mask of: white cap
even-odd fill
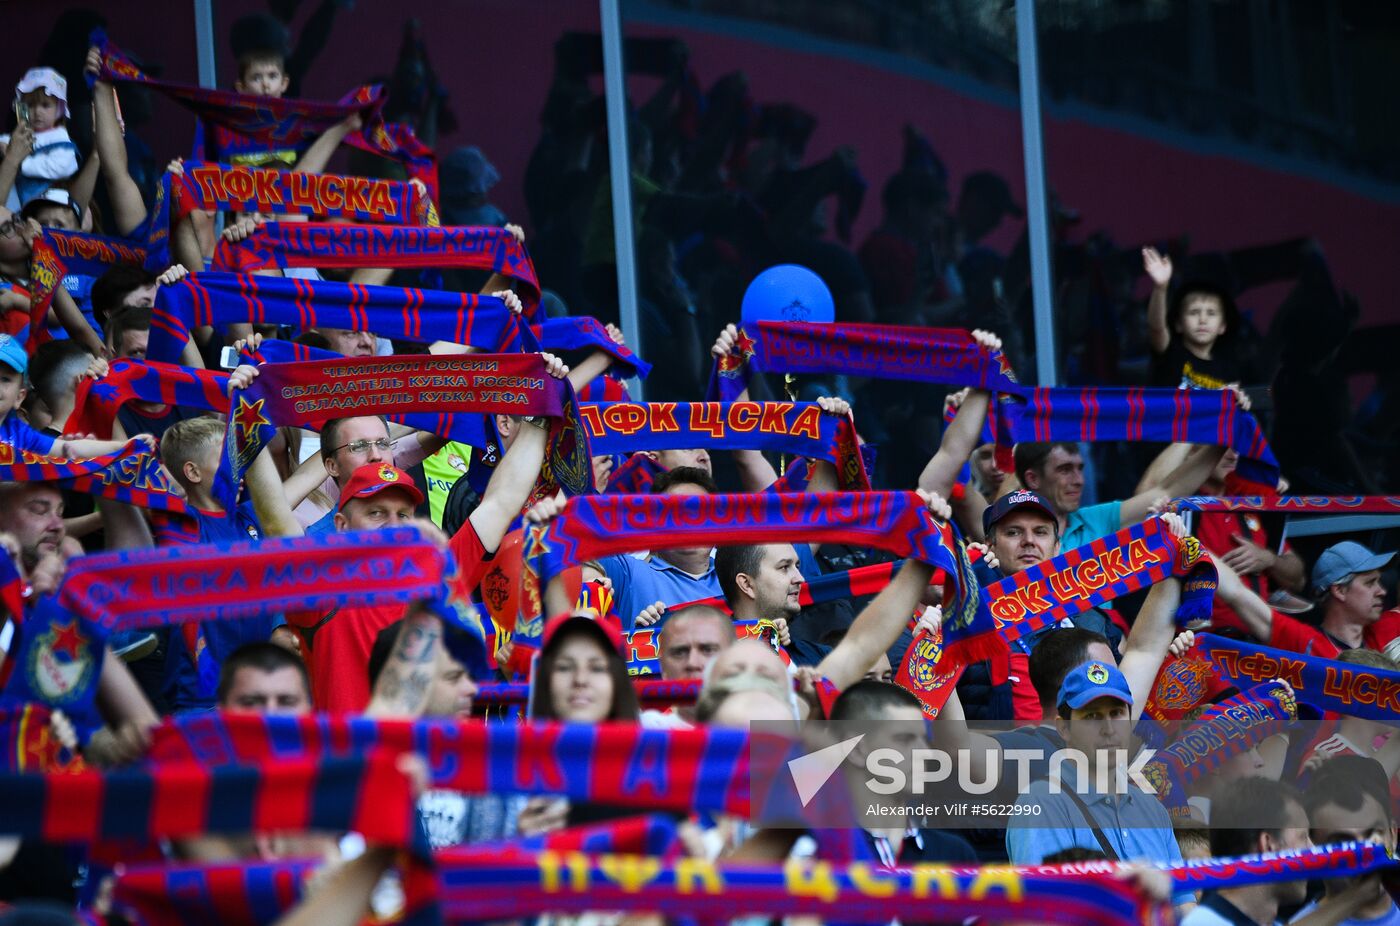
[[[28,69],[18,85],[16,91],[16,99],[37,89],[42,89],[49,95],[59,100],[63,105],[63,118],[69,118],[66,89],[68,81],[53,69],[45,67]]]

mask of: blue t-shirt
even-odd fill
[[[332,533],[336,532],[335,519],[336,511],[333,509],[305,529],[306,536],[314,536]]]
[[[35,429],[22,419],[12,409],[0,424],[0,442],[11,444],[19,450],[25,450],[41,455],[47,456],[52,454],[55,438]]]
[[[1117,532],[1121,527],[1121,501],[1112,501],[1079,509],[1066,517],[1065,530],[1060,540],[1060,552],[1064,553],[1104,536]]]

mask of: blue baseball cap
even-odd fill
[[[1351,541],[1342,541],[1328,548],[1320,555],[1313,568],[1313,584],[1316,590],[1321,592],[1355,574],[1381,569],[1394,558],[1395,553],[1377,554],[1361,544]]]
[[[1024,508],[1030,508],[1038,511],[1055,524],[1056,534],[1059,530],[1059,519],[1047,501],[1036,492],[1028,489],[1019,489],[1001,497],[985,509],[983,515],[984,531],[989,531],[991,526],[1014,511]]]
[[[19,340],[8,334],[0,333],[0,361],[10,367],[16,372],[22,375],[27,372],[28,357],[24,346]]]
[[[1058,706],[1078,709],[1101,697],[1111,697],[1130,705],[1134,702],[1131,691],[1122,672],[1112,663],[1094,661],[1077,666],[1065,678],[1060,688],[1057,700]]]

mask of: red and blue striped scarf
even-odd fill
[[[63,427],[64,433],[91,434],[102,440],[111,439],[113,422],[122,406],[131,401],[198,409],[226,414],[229,410],[227,391],[228,373],[194,368],[154,361],[119,359],[111,364],[108,374],[99,380],[81,378],[76,387],[74,410]]]
[[[173,363],[189,340],[191,327],[234,323],[277,324],[303,330],[318,327],[369,331],[380,336],[418,342],[441,340],[491,351],[537,350],[533,335],[499,298],[491,296],[263,276],[208,272],[191,275],[157,292],[147,353],[150,358]]]
[[[488,270],[511,278],[532,322],[536,317],[541,288],[525,245],[506,229],[494,227],[426,227],[300,222],[287,223],[273,222],[262,225],[242,241],[221,240],[215,251],[211,267],[216,270],[246,273],[273,268],[305,267],[468,268]]]
[[[1279,478],[1278,464],[1254,416],[1238,406],[1238,398],[1232,390],[1203,390],[1106,387],[1036,388],[1029,392],[1029,404],[1008,408],[1005,418],[1013,442],[1080,441],[1139,441],[1206,444],[1229,447],[1239,452],[1238,476],[1272,491]]]
[[[1005,415],[1013,415],[1028,391],[1018,382],[1004,354],[985,349],[964,330],[866,324],[761,321],[739,327],[736,345],[729,355],[716,360],[706,395],[709,400],[733,400],[747,387],[752,372],[803,373],[832,373],[982,388],[992,391],[997,400],[989,410],[987,423],[996,439],[998,466],[1010,472],[1013,442],[999,406],[1006,406]]]
[[[589,435],[591,451],[597,455],[621,454],[633,451],[701,448],[712,449],[746,449],[774,451],[825,460],[835,466],[841,490],[862,491],[870,488],[858,448],[854,421],[848,413],[844,418],[825,414],[816,403],[768,402],[693,403],[687,402],[582,404],[579,411]]]
[[[319,135],[358,112],[364,121],[362,129],[345,137],[345,144],[403,163],[411,176],[423,180],[434,201],[438,196],[436,163],[431,149],[422,143],[407,125],[385,123],[380,113],[386,96],[379,85],[357,87],[337,103],[275,98],[218,90],[153,79],[144,74],[135,63],[111,42],[102,28],[92,32],[88,43],[101,49],[102,59],[97,76],[88,75],[89,87],[97,80],[140,84],[158,91],[194,112],[198,119],[214,128],[214,146],[224,155],[283,149],[305,150]]]
[[[1312,705],[1324,711],[1392,723],[1400,719],[1400,673],[1374,669],[1206,634],[1197,637],[1196,647],[1215,673],[1241,687],[1280,677],[1290,684],[1298,701]]]
[[[1400,496],[1291,496],[1274,494],[1254,496],[1190,496],[1171,500],[1172,510],[1202,512],[1256,511],[1300,514],[1323,513],[1400,513]]]
[[[1218,576],[1210,556],[1193,537],[1176,538],[1157,517],[1153,517],[1012,575],[982,590],[1002,637],[1011,642],[1118,597],[1149,586],[1170,575],[1184,579],[1177,619],[1179,625],[1209,618]]]
[[[839,870],[819,864],[790,871],[776,866],[724,864],[657,858],[657,854],[586,852],[546,845],[544,849],[516,855],[522,876],[509,881],[517,889],[529,891],[530,899],[517,905],[523,918],[539,907],[538,893],[577,893],[593,886],[656,898],[685,881],[690,893],[709,903],[717,892],[754,882],[773,900],[763,911],[786,911],[798,898],[814,898],[845,908],[853,894],[857,903],[868,905],[871,897],[909,894],[902,906],[921,901],[925,908],[951,893],[969,893],[976,887],[989,908],[1053,901],[1040,887],[1051,877],[1068,886],[1082,875],[1088,888],[1087,903],[1100,901],[1099,886],[1117,884],[1125,890],[1112,893],[1111,912],[1121,900],[1128,911],[1133,895],[1124,881],[1112,879],[1119,863],[1098,860],[1051,865],[983,869],[922,866],[898,869],[909,876],[901,882],[868,861]],[[315,863],[304,859],[264,863],[128,866],[117,878],[113,899],[118,909],[137,917],[142,926],[175,926],[189,921],[234,926],[272,923],[298,900]],[[1198,859],[1173,865],[1157,864],[1182,890],[1214,890],[1319,877],[1353,877],[1395,866],[1382,847],[1371,843],[1348,843],[1239,857]],[[453,897],[462,916],[471,919],[466,907],[484,879],[464,879],[457,872],[482,864],[483,859],[502,859],[495,843],[443,851],[435,854],[443,894]],[[1005,915],[1042,921],[1047,912],[1037,907]],[[1071,911],[1059,906],[1048,913],[1052,922],[1074,922]],[[675,906],[679,918],[691,913],[681,896],[660,903]],[[1140,909],[1115,922],[1152,923]],[[573,831],[565,830],[533,842],[564,842]],[[881,913],[870,921],[883,923],[894,915]],[[730,920],[735,910],[715,915],[715,920]],[[536,877],[525,876],[525,865],[535,866]],[[644,899],[633,900],[639,910]]]
[[[40,456],[0,442],[0,482],[53,482],[59,487],[148,509],[186,514],[189,510],[184,497],[162,466],[158,456],[147,450],[144,443],[131,441],[119,451],[86,460],[70,460]]]
[[[603,324],[594,318],[586,316],[570,316],[561,318],[549,318],[531,326],[542,349],[554,351],[601,351],[614,358],[610,372],[625,379],[634,377],[645,379],[651,371],[651,365],[625,345],[616,343],[608,334]],[[594,401],[613,401],[618,399],[599,399]]]
[[[544,526],[532,526],[527,532],[522,581],[539,589],[567,567],[604,556],[645,548],[654,549],[715,544],[818,541],[877,547],[930,564],[947,576],[944,625],[951,659],[967,663],[993,657],[1004,648],[974,580],[957,527],[936,520],[915,492],[847,492],[802,494],[587,496],[570,499],[563,513]],[[527,641],[539,636],[541,617],[515,631]]]
[[[472,794],[499,793],[562,795],[573,801],[688,813],[694,809],[745,816],[749,809],[749,733],[719,728],[684,730],[647,730],[632,722],[588,725],[478,723],[449,720],[386,720],[340,715],[281,716],[202,713],[176,716],[154,731],[149,758],[157,767],[172,762],[265,764],[295,756],[323,759],[358,754],[370,748],[419,753],[426,759],[433,786]]]
[[[114,906],[143,926],[179,926],[194,922],[222,926],[264,926],[275,921],[302,898],[307,880],[321,865],[318,861],[306,859],[214,864],[127,865],[117,876],[113,896]],[[670,854],[677,834],[674,820],[663,815],[650,815],[591,826],[566,829],[531,838],[475,845],[466,852],[494,849],[501,852],[576,851],[609,854],[643,854],[661,856]],[[433,854],[435,864],[453,865],[460,849],[446,849]],[[435,877],[430,887],[436,891]]]
[[[1220,767],[1225,761],[1246,751],[1271,736],[1284,731],[1296,719],[1296,704],[1293,694],[1285,686],[1266,682],[1216,705],[1164,747],[1158,742],[1148,742],[1158,751],[1143,767],[1142,774],[1155,788],[1158,799],[1176,816],[1189,816],[1188,789],[1191,784]]]
[[[185,164],[181,174],[171,175],[172,205],[178,218],[196,209],[318,216],[378,224],[409,225],[436,225],[436,216],[431,203],[412,184],[360,177],[320,174],[194,161]]]
[[[601,910],[658,913],[672,917],[696,917],[703,921],[726,921],[745,913],[779,916],[807,915],[853,923],[920,922],[936,910],[938,920],[954,922],[969,918],[1098,926],[1124,926],[1158,921],[1150,917],[1166,914],[1141,897],[1130,883],[1109,874],[1066,876],[1059,872],[1037,873],[1000,866],[966,868],[926,865],[892,869],[867,861],[838,866],[825,861],[794,860],[785,864],[719,863],[690,858],[668,862],[654,858],[544,852],[531,856],[504,856],[463,850],[451,866],[439,865],[440,895],[444,914],[450,919],[520,919],[546,912],[565,914]]]
[[[279,425],[312,425],[357,414],[434,415],[432,433],[454,438],[459,419],[470,436],[473,422],[490,413],[553,417],[545,466],[554,484],[573,494],[591,491],[591,462],[586,434],[577,421],[571,385],[546,373],[544,359],[536,354],[467,354],[352,358],[264,365],[249,388],[239,393],[229,418],[224,458],[215,487],[226,507],[235,496],[238,482]]]
[[[178,623],[249,618],[290,610],[329,611],[337,608],[385,606],[438,597],[452,565],[442,549],[409,526],[388,529],[226,543],[216,543],[105,552],[72,559],[57,596],[64,607],[108,630],[162,627]]]
[[[40,343],[50,340],[44,323],[55,293],[65,276],[74,273],[96,277],[118,264],[147,265],[147,250],[118,239],[46,227],[33,243],[30,262],[30,282],[31,306],[27,347],[31,355]]]
[[[312,830],[361,832],[371,843],[407,847],[415,844],[412,784],[396,767],[394,754],[370,752],[347,758],[285,757],[259,764],[210,766],[199,762],[166,762],[149,768],[71,773],[0,773],[0,827],[6,834],[48,842],[89,844],[102,840],[130,839],[145,842],[215,833],[268,833]]]

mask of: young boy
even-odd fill
[[[18,122],[15,134],[0,136],[0,142],[5,145],[5,161],[22,157],[7,198],[7,206],[14,211],[55,184],[71,179],[79,171],[78,150],[70,138],[65,127],[69,116],[66,98],[66,80],[53,69],[40,67],[28,70],[16,88],[15,100]],[[0,169],[0,178],[7,173]]]
[[[40,432],[19,417],[16,411],[27,394],[25,376],[28,370],[28,358],[23,344],[11,335],[0,333],[0,419],[0,443],[9,444],[17,450],[25,450],[41,455],[73,460],[93,458],[118,451],[125,446],[125,441],[104,441],[92,439],[61,439]],[[154,450],[154,441],[146,435],[141,436]]]
[[[255,507],[260,493],[281,492],[274,469],[268,478],[272,464],[268,453],[261,453],[248,473],[248,485],[256,501],[244,502],[229,512],[213,497],[213,482],[220,466],[226,425],[218,419],[206,417],[180,421],[167,430],[160,443],[161,462],[186,492],[190,516],[154,514],[153,531],[158,546],[257,540],[264,535]],[[167,650],[165,697],[174,711],[214,707],[223,659],[245,643],[270,640],[274,631],[286,621],[269,617],[250,620],[184,624]]]
[[[1154,355],[1150,382],[1152,386],[1209,389],[1219,389],[1241,382],[1244,370],[1228,344],[1221,340],[1239,327],[1239,314],[1229,293],[1214,285],[1202,282],[1187,283],[1169,307],[1168,290],[1172,275],[1171,259],[1149,247],[1143,249],[1144,267],[1155,284],[1148,305],[1149,338]]]
[[[238,76],[233,88],[239,93],[279,100],[287,91],[290,81],[286,71],[288,40],[285,28],[273,18],[264,14],[253,14],[241,18],[234,23],[231,36],[234,54],[238,64]],[[289,169],[297,162],[298,152],[293,149],[268,149],[249,139],[223,128],[211,126],[209,139],[213,151],[228,163]]]

